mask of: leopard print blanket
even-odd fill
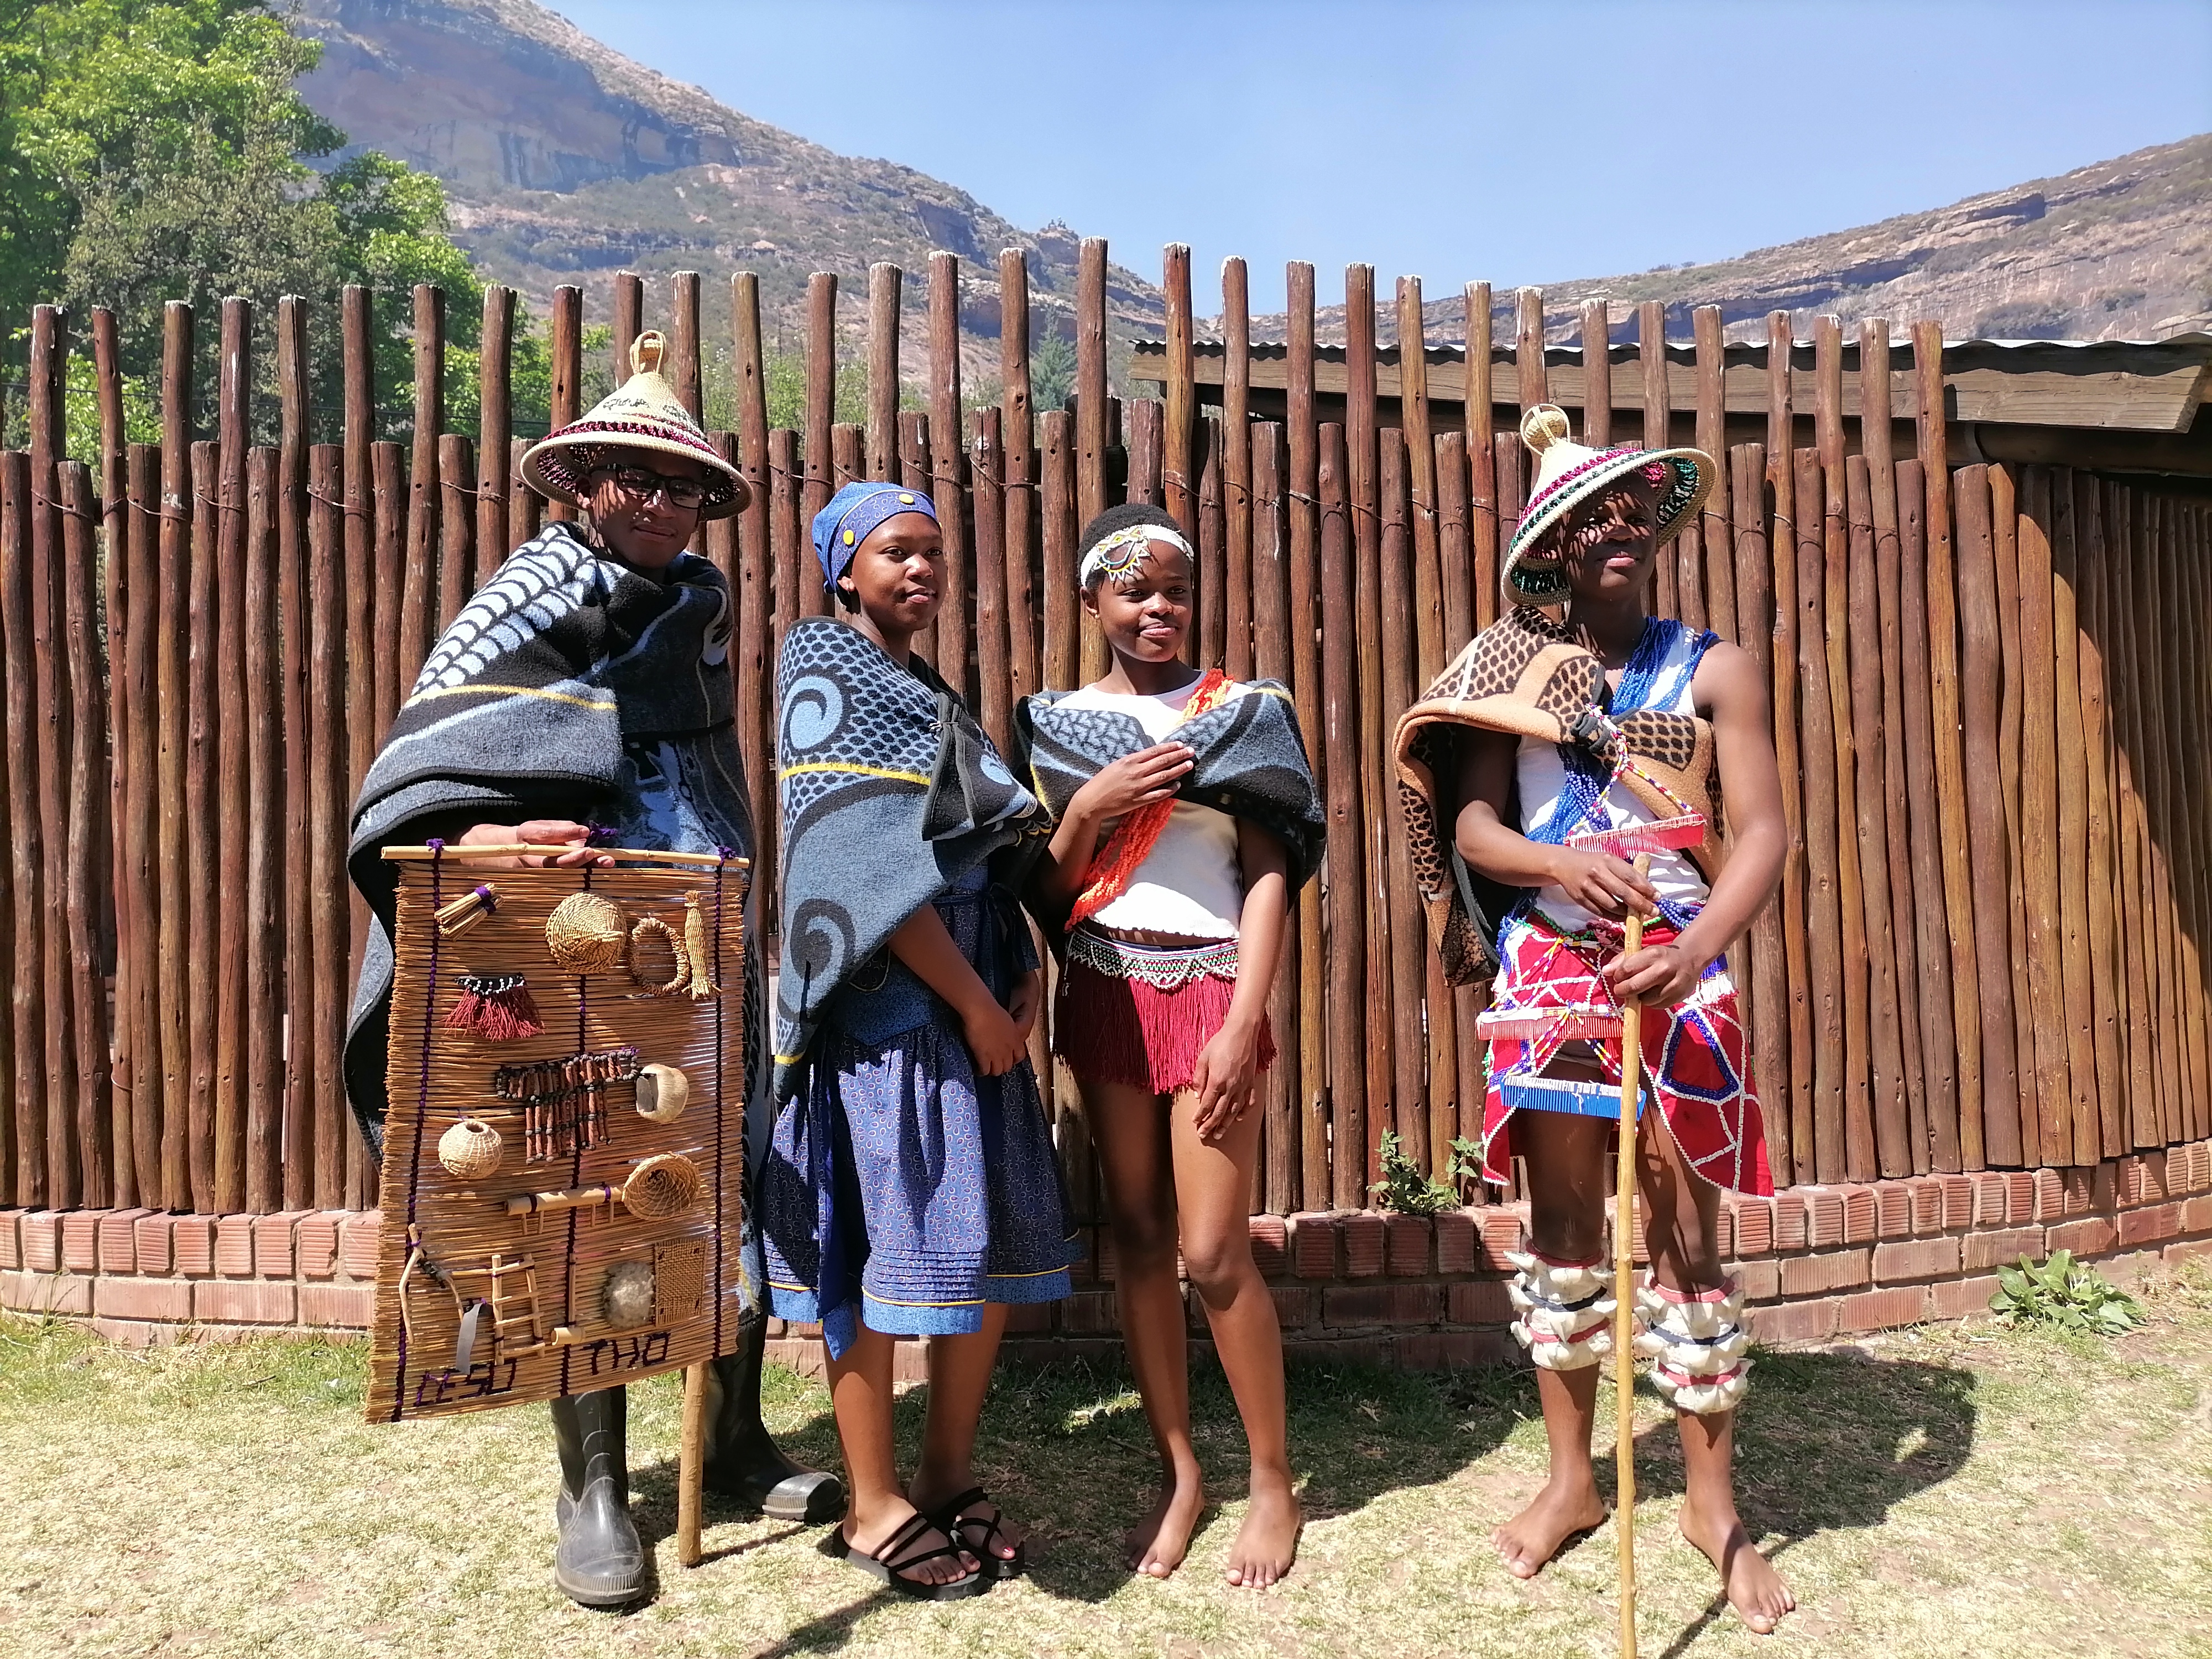
[[[1417,890],[1448,983],[1486,982],[1498,970],[1494,929],[1519,895],[1469,871],[1453,847],[1461,733],[1469,727],[1580,747],[1619,771],[1619,780],[1654,814],[1663,818],[1696,811],[1707,820],[1706,838],[1688,854],[1711,882],[1723,856],[1715,806],[1714,738],[1710,722],[1693,716],[1650,710],[1633,710],[1614,720],[1605,712],[1609,695],[1602,661],[1573,640],[1564,625],[1533,606],[1517,606],[1471,642],[1398,720],[1393,744],[1401,813]]]

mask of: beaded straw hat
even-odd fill
[[[1539,605],[1559,603],[1567,596],[1567,584],[1557,550],[1538,545],[1567,513],[1625,476],[1640,471],[1658,488],[1655,546],[1665,544],[1688,523],[1712,488],[1717,470],[1712,458],[1692,447],[1647,450],[1631,445],[1600,451],[1572,441],[1567,414],[1553,404],[1539,404],[1528,410],[1521,424],[1522,441],[1538,459],[1537,476],[1525,512],[1509,546],[1502,577],[1510,597]]]
[[[576,505],[588,474],[599,464],[599,452],[612,449],[653,451],[695,459],[707,468],[706,495],[701,508],[702,519],[720,519],[743,509],[750,494],[739,472],[719,453],[659,371],[666,352],[665,337],[657,330],[639,334],[630,349],[631,378],[586,415],[533,446],[522,458],[524,479],[543,494]]]

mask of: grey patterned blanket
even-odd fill
[[[512,555],[465,607],[433,650],[365,781],[352,820],[348,871],[374,915],[349,1020],[343,1064],[349,1097],[373,1152],[381,1148],[395,877],[380,848],[455,836],[475,823],[554,817],[599,823],[623,846],[750,854],[752,836],[742,759],[734,740],[728,587],[709,561],[684,554],[657,580],[601,556],[567,525],[557,523]]]
[[[782,956],[778,984],[775,1100],[789,1097],[830,999],[916,911],[981,865],[1043,828],[1036,800],[1019,785],[957,696],[918,656],[902,666],[860,631],[828,617],[796,620],[787,632],[779,665],[779,791],[782,813]]]
[[[1295,894],[1318,870],[1327,835],[1323,810],[1289,692],[1278,681],[1250,680],[1218,706],[1180,724],[1169,735],[1195,750],[1196,763],[1182,781],[1176,798],[1250,820],[1276,836],[1288,850],[1290,889]],[[1016,716],[1017,761],[1055,821],[1063,816],[1077,791],[1105,765],[1154,743],[1134,718],[1117,711],[1062,707],[1066,692],[1048,692],[1024,699]]]

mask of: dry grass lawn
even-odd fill
[[[1486,1534],[1540,1475],[1543,1445],[1529,1380],[1501,1371],[1432,1379],[1357,1370],[1296,1370],[1291,1437],[1310,1517],[1295,1576],[1266,1596],[1224,1589],[1220,1565],[1241,1510],[1241,1437],[1217,1372],[1200,1380],[1200,1444],[1220,1493],[1186,1571],[1165,1584],[1129,1579],[1115,1540],[1148,1490],[1149,1443],[1126,1376],[1080,1370],[1003,1371],[985,1422],[984,1478],[1041,1539],[1033,1576],[966,1603],[928,1607],[896,1600],[815,1549],[820,1533],[708,1509],[708,1564],[688,1573],[672,1565],[675,1382],[646,1385],[632,1414],[638,1517],[664,1574],[658,1600],[623,1617],[578,1610],[550,1585],[554,1460],[542,1408],[398,1429],[363,1425],[359,1348],[272,1342],[127,1353],[63,1325],[0,1322],[0,1655],[447,1656],[1012,1655],[1612,1655],[1614,1535],[1609,1524],[1525,1586],[1497,1565]],[[1746,1518],[1795,1586],[1801,1611],[1764,1644],[1715,1605],[1711,1570],[1673,1531],[1680,1466],[1657,1399],[1645,1395],[1638,1532],[1644,1655],[2212,1655],[2212,1276],[2196,1271],[2151,1288],[2152,1326],[2116,1344],[1969,1327],[1906,1333],[1833,1352],[1769,1356],[1759,1370],[1741,1437]],[[779,1372],[771,1409],[787,1444],[819,1462],[836,1455],[822,1391]],[[920,1397],[908,1396],[901,1427],[916,1431]]]

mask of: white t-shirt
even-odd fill
[[[1236,820],[1217,810],[1177,799],[1164,830],[1122,894],[1093,915],[1092,921],[1107,928],[1145,931],[1208,939],[1235,939],[1241,915],[1242,878]],[[1135,720],[1153,744],[1170,739],[1200,681],[1160,696],[1110,693],[1089,685],[1062,698],[1060,707],[1120,712]],[[1098,845],[1103,848],[1114,826],[1102,828]],[[1232,687],[1230,696],[1246,695],[1245,687]]]

